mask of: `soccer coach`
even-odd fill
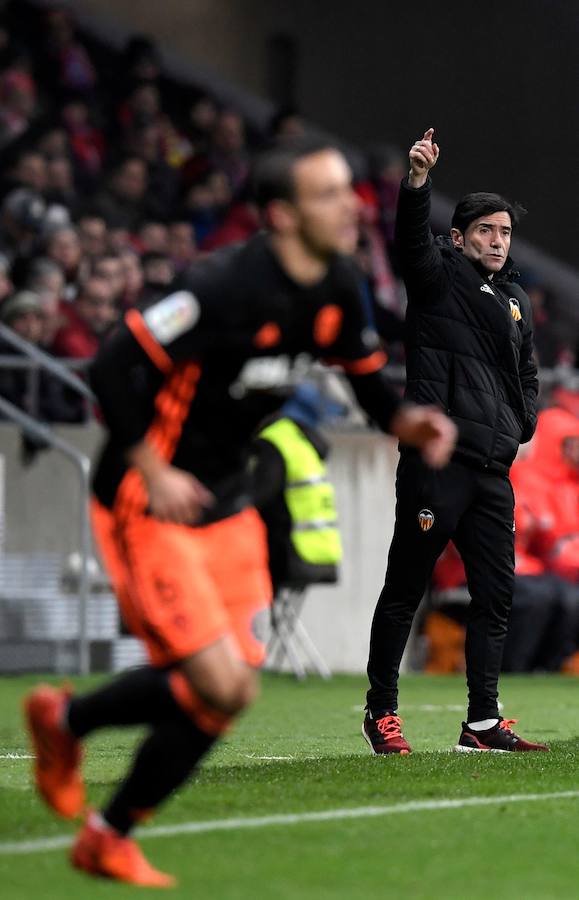
[[[396,481],[397,497],[395,529],[389,555],[386,577],[373,620],[368,671],[370,683],[363,734],[375,754],[410,752],[397,711],[399,666],[415,614],[438,556],[452,538],[463,560],[471,598],[466,635],[466,667],[470,703],[456,750],[547,750],[543,745],[532,744],[518,737],[498,712],[498,678],[512,597],[514,570],[514,497],[508,473],[520,443],[529,441],[535,429],[538,382],[533,353],[533,336],[530,300],[514,281],[509,251],[513,231],[523,210],[495,193],[470,193],[456,205],[449,237],[434,240],[429,227],[431,183],[429,174],[440,153],[430,128],[410,149],[410,173],[402,182],[397,213],[396,240],[408,297],[406,325],[407,398],[419,404],[436,405],[454,420],[460,434],[450,465],[438,471],[428,467],[413,449],[402,446]]]

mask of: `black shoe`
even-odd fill
[[[546,745],[527,741],[518,736],[511,728],[511,724],[516,724],[517,720],[510,720],[500,719],[498,723],[491,728],[481,731],[474,731],[470,729],[467,723],[462,722],[462,731],[458,743],[453,749],[458,752],[506,752],[517,751],[521,752],[542,751],[549,752],[550,748]]]
[[[374,755],[382,755],[392,753],[402,755],[407,755],[411,752],[411,748],[401,732],[402,719],[392,711],[388,711],[378,714],[376,719],[368,710],[362,725],[362,735],[371,748]]]

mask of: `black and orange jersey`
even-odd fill
[[[222,250],[192,265],[180,279],[171,294],[142,313],[131,309],[119,329],[102,347],[92,366],[91,380],[110,434],[97,466],[94,482],[95,493],[104,506],[146,511],[145,491],[138,472],[126,469],[125,450],[145,438],[164,459],[200,478],[218,498],[211,517],[232,513],[244,493],[249,445],[258,423],[284,403],[282,388],[294,383],[314,359],[340,366],[348,377],[360,404],[385,432],[400,401],[384,377],[385,354],[364,316],[356,267],[348,258],[334,257],[324,278],[313,286],[298,285],[283,270],[263,233],[246,243]]]

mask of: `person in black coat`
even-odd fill
[[[530,440],[535,429],[538,382],[533,353],[533,332],[530,299],[515,282],[509,252],[512,235],[523,209],[494,193],[470,193],[456,205],[449,238],[434,240],[429,227],[431,182],[428,172],[437,162],[439,151],[430,128],[410,149],[410,174],[403,180],[398,203],[396,231],[397,252],[408,293],[405,343],[407,358],[407,398],[419,404],[434,405],[444,410],[459,428],[456,449],[449,465],[438,472],[428,467],[412,449],[402,445],[397,477],[396,519],[385,582],[373,619],[368,670],[370,683],[363,734],[374,753],[409,753],[411,748],[401,732],[397,708],[399,667],[415,614],[437,558],[451,538],[464,559],[471,599],[467,625],[466,656],[469,707],[456,750],[544,750],[548,748],[521,740],[498,714],[498,679],[512,598],[514,571],[514,497],[508,473],[520,443]]]

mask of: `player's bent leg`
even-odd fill
[[[34,776],[38,791],[50,808],[59,815],[66,818],[74,818],[82,813],[85,802],[85,789],[81,774],[82,751],[80,742],[67,726],[66,715],[71,693],[69,689],[42,684],[29,693],[24,702],[25,715],[32,744],[35,751]]]
[[[131,770],[101,815],[91,813],[73,848],[71,859],[74,865],[92,874],[99,874],[136,884],[168,886],[167,876],[152,869],[129,836],[135,825],[146,818],[188,780],[199,763],[230,723],[232,718],[255,698],[257,679],[255,673],[240,659],[235,640],[225,636],[164,673],[174,702],[166,705],[167,715],[165,720],[157,721],[136,754]]]
[[[178,670],[191,688],[194,697],[216,712],[228,716],[235,716],[256,700],[258,692],[258,674],[242,658],[237,642],[232,635],[225,635],[207,647],[189,657],[181,663]]]

